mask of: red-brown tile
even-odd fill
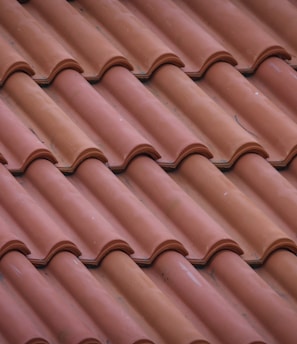
[[[289,181],[291,185],[293,185],[296,190],[297,190],[297,156],[295,156],[288,166],[286,168],[279,171],[283,177],[284,177]]]
[[[296,50],[287,49],[286,41],[280,40],[276,38],[274,32],[260,22],[258,22],[253,14],[247,11],[239,5],[238,1],[226,1],[214,0],[210,2],[206,1],[186,0],[174,0],[197,24],[197,21],[207,33],[220,44],[234,57],[237,62],[236,68],[243,72],[252,72],[266,58],[270,56],[277,55],[285,59],[290,59],[290,53],[294,54]],[[266,9],[264,16],[268,18],[267,13],[272,13],[277,17],[279,12],[270,5],[270,9]],[[292,26],[295,21],[292,17],[287,19]]]
[[[126,238],[122,233],[118,233],[117,229],[109,219],[105,217],[103,211],[92,203],[87,200],[84,196],[83,192],[79,192],[55,166],[48,161],[40,159],[34,162],[29,166],[24,175],[18,177],[18,181],[23,189],[22,194],[26,191],[27,197],[31,199],[32,209],[38,214],[37,219],[41,218],[42,213],[47,214],[47,217],[51,219],[51,226],[58,228],[65,238],[74,243],[80,252],[79,256],[82,261],[87,264],[96,264],[110,251],[116,249],[122,250],[132,255],[133,251],[130,245],[126,242]],[[110,171],[100,162],[95,160],[99,165],[96,169],[89,169],[88,179],[99,179],[104,177],[104,173],[113,176],[115,181],[117,181]],[[52,231],[49,224],[43,229],[47,231],[46,236],[53,236]],[[45,238],[41,237],[38,243],[40,247],[43,245],[49,245]],[[11,209],[11,215],[16,217],[18,212],[14,209]],[[62,248],[61,239],[57,235],[56,240]],[[40,263],[34,258],[34,263],[38,264],[42,264],[42,260]],[[11,196],[17,197],[16,191],[13,192]],[[25,216],[22,209],[18,210]],[[80,172],[81,167],[77,168]],[[29,256],[32,261],[33,257]],[[121,203],[118,207],[122,207]]]
[[[26,72],[30,75],[34,75],[34,72],[30,65],[19,55],[13,47],[13,43],[9,44],[1,35],[0,38],[0,57],[1,61],[0,68],[0,85],[2,85],[7,78],[15,71],[22,71]]]
[[[31,0],[22,6],[34,18],[42,28],[51,38],[55,40],[55,47],[62,46],[69,55],[75,58],[82,70],[83,76],[89,80],[98,80],[108,68],[114,65],[122,65],[129,69],[133,69],[131,65],[127,60],[104,36],[99,30],[93,27],[78,13],[70,5],[67,1],[61,0],[52,0],[49,2]],[[64,69],[68,66],[64,63]]]
[[[136,196],[162,223],[184,246],[188,252],[187,259],[194,263],[205,264],[212,255],[219,250],[224,249],[229,249],[241,254],[242,250],[238,245],[224,230],[219,223],[215,221],[191,198],[173,181],[168,176],[154,161],[147,157],[137,157],[131,162],[126,171],[119,176],[120,179]],[[193,169],[193,173],[201,174],[199,169]],[[207,163],[211,164],[207,159],[203,157]]]
[[[57,162],[58,168],[65,172],[72,172],[80,162],[89,157],[93,157],[105,162],[107,159],[98,147],[58,106],[26,73],[16,73],[9,77],[0,91],[0,103],[3,108],[3,115],[0,120],[6,124],[0,126],[1,134],[3,143],[7,148],[7,158],[5,150],[0,149],[4,157],[8,163],[8,168],[13,172],[23,171],[30,161],[38,157],[43,157],[51,160]]]
[[[2,343],[66,343],[70,344],[75,343],[100,343],[92,327],[80,317],[82,312],[77,315],[73,308],[65,306],[66,301],[61,292],[55,290],[54,286],[47,281],[21,253],[17,252],[10,252],[3,257],[0,261],[1,283],[0,282],[1,306],[1,316],[0,325],[1,333],[0,337]],[[61,291],[64,287],[60,286]]]
[[[258,264],[264,261],[267,256],[277,248],[288,248],[297,253],[297,247],[295,239],[291,234],[293,230],[288,234],[284,227],[279,224],[274,222],[270,217],[253,199],[234,183],[230,181],[227,177],[208,160],[201,156],[197,155],[193,155],[184,160],[184,161],[177,170],[170,173],[171,178],[192,198],[192,202],[194,202],[207,212],[210,218],[220,224],[222,230],[238,243],[244,252],[242,257],[250,263]],[[258,176],[252,168],[246,166],[247,170],[246,172],[258,180]],[[274,169],[261,157],[255,154],[255,157],[260,159],[272,169]]]
[[[284,250],[278,250],[269,256],[267,260],[262,267],[256,269],[257,274],[264,280],[265,280],[268,285],[282,298],[297,312],[297,290],[296,286],[297,274],[297,259],[296,255],[288,251]]]
[[[197,269],[193,266],[183,257],[179,253],[169,251],[160,255],[156,260],[151,267],[143,269],[146,274],[195,326],[204,336],[211,343],[265,343],[265,337],[262,337],[261,332],[257,332],[249,321],[231,301],[229,297],[218,289],[216,290],[215,282],[217,277],[208,266],[201,269]],[[214,281],[208,281],[204,275],[209,273],[213,277]],[[244,273],[243,278],[246,277],[246,273],[254,273],[249,267]],[[244,270],[237,270],[241,274]],[[259,292],[257,287],[254,292]]]
[[[12,249],[17,249],[28,255],[29,259],[36,264],[45,264],[54,254],[60,250],[68,250],[79,256],[80,252],[74,243],[69,240],[55,221],[42,209],[41,205],[36,202],[30,196],[9,172],[0,164],[0,211],[1,225],[0,255]],[[50,165],[52,163],[45,161]]]
[[[99,83],[92,85],[88,84],[78,72],[67,70],[60,73],[51,86],[45,90],[56,103],[100,148],[108,160],[109,167],[115,171],[123,170],[134,156],[141,154],[149,155],[165,167],[174,167],[187,155],[194,152],[210,157],[211,154],[205,145],[177,120],[173,117],[171,113],[153,96],[144,87],[129,71],[121,67],[113,67],[107,72]],[[162,130],[166,125],[166,131]]]
[[[182,243],[183,237],[171,231],[157,217],[144,206],[142,202],[133,195],[130,190],[121,183],[113,173],[99,162],[93,159],[89,159],[79,166],[75,174],[67,178],[85,198],[91,204],[100,212],[109,226],[119,235],[126,239],[133,251],[131,255],[134,260],[140,263],[150,263],[157,255],[166,250],[171,249],[186,255],[187,251]],[[102,226],[102,232],[108,234],[107,225]],[[84,226],[79,230],[84,231]],[[71,206],[71,200],[69,202]]]
[[[148,78],[154,70],[159,66],[166,63],[170,63],[180,67],[184,66],[182,62],[164,42],[155,34],[140,20],[127,9],[124,4],[117,1],[112,1],[96,2],[80,0],[81,1],[71,1],[70,4],[83,16],[87,19],[89,23],[104,35],[112,44],[115,47],[126,57],[133,67],[133,74],[140,78]]]
[[[297,330],[296,328],[297,316],[296,308],[294,309],[287,300],[272,289],[271,286],[258,276],[256,272],[249,266],[237,255],[229,251],[222,251],[215,256],[207,268],[199,270],[203,276],[223,298],[229,302],[237,311],[240,315],[244,317],[251,327],[259,333],[266,343],[273,344],[283,343],[294,344],[296,340]]]
[[[14,48],[16,52],[13,56],[20,55],[22,59],[30,68],[25,70],[30,72],[34,71],[34,79],[41,83],[47,83],[51,81],[57,72],[65,68],[72,68],[78,71],[82,71],[81,67],[59,42],[55,40],[51,34],[20,5],[17,1],[5,0],[1,0],[0,5],[0,35],[8,44]]]
[[[283,112],[293,121],[297,122],[296,112],[297,104],[296,92],[295,92],[297,85],[297,72],[289,65],[277,57],[271,57],[262,63],[257,70],[255,74],[251,75],[248,80],[252,83]]]
[[[6,337],[4,343],[10,343],[13,339],[20,343],[27,339],[40,338],[40,342],[59,343],[125,343],[186,344],[190,343],[205,344],[209,343],[196,327],[191,322],[143,271],[123,252],[116,251],[107,255],[99,267],[88,270],[78,259],[68,252],[61,252],[54,257],[46,268],[36,270],[20,252],[10,252],[2,258],[0,262],[1,282],[0,286],[1,302],[1,309],[6,311],[7,317],[0,319],[0,327]],[[9,330],[13,327],[4,328],[9,322],[16,323],[14,327],[18,332]]]
[[[185,64],[184,71],[191,76],[201,76],[206,69],[213,63],[220,60],[228,62],[234,65],[236,61],[232,55],[201,26],[199,21],[192,18],[188,15],[171,0],[164,0],[162,1],[154,0],[152,1],[121,1],[128,9],[170,48],[181,60]]]
[[[285,166],[297,152],[297,126],[287,114],[272,101],[268,98],[246,78],[228,64],[224,63],[217,63],[210,68],[203,79],[198,82],[199,86],[223,108],[229,115],[236,124],[255,138],[268,154],[268,159],[273,165],[280,166]]]
[[[293,66],[297,68],[296,49],[296,40],[295,33],[297,29],[297,24],[296,20],[297,12],[297,3],[293,0],[283,0],[285,1],[271,0],[258,1],[256,0],[248,1],[240,0],[242,7],[247,9],[251,12],[247,15],[253,15],[253,19],[261,31],[262,26],[266,32],[283,46],[289,53],[291,57],[288,62]]]
[[[1,163],[5,164],[8,169],[13,172],[22,172],[34,160],[38,158],[45,158],[55,163],[56,159],[43,143],[39,141],[30,128],[26,127],[17,117],[13,111],[6,105],[2,98],[0,101],[0,141]]]
[[[297,204],[297,188],[289,182],[274,168],[266,161],[257,155],[253,154],[247,154],[239,159],[232,169],[224,175],[235,184],[255,205],[259,209],[290,238],[297,244],[296,214]]]
[[[238,124],[229,110],[224,108],[222,104],[216,103],[217,99],[212,99],[213,95],[211,91],[207,89],[203,91],[200,86],[205,86],[204,78],[200,81],[194,82],[175,66],[167,65],[159,68],[145,85],[163,104],[171,113],[173,118],[177,118],[182,123],[200,140],[206,145],[213,156],[212,161],[219,166],[226,167],[230,167],[238,157],[247,152],[255,152],[267,158],[267,153],[260,144],[257,138],[253,136],[251,132],[247,131]],[[217,65],[229,71],[229,64],[217,63],[211,69],[215,68],[218,82],[224,77],[220,75]],[[242,82],[245,79],[234,69],[235,76]],[[235,92],[232,99],[238,97]],[[232,66],[230,72],[234,71]],[[209,71],[206,78],[208,78]]]

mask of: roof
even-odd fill
[[[297,82],[296,61],[297,3],[293,0],[258,0],[241,1],[202,0],[96,1],[78,0],[24,1],[0,0],[0,343],[93,343],[168,343],[172,344],[203,343],[268,343],[295,344],[297,335],[297,231],[296,222],[297,200]]]

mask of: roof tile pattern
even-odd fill
[[[240,343],[295,344],[297,316],[297,243],[295,218],[297,203],[296,74],[296,8],[296,0],[230,1],[183,1],[175,0],[125,1],[119,0],[101,1],[16,1],[0,0],[0,339],[0,343],[165,343]]]

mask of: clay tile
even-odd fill
[[[13,47],[13,42],[11,45],[0,36],[0,52],[1,58],[0,56],[1,61],[0,70],[0,85],[2,85],[9,76],[13,73],[17,71],[22,71],[27,73],[30,75],[34,74],[32,67],[26,62],[24,58],[21,57]]]
[[[169,249],[176,250],[185,256],[187,252],[182,243],[166,227],[163,223],[158,220],[129,189],[125,187],[109,169],[101,163],[94,159],[89,159],[81,164],[74,175],[68,177],[68,180],[74,185],[78,192],[84,195],[85,199],[97,209],[108,223],[102,229],[103,233],[107,236],[107,228],[111,227],[109,232],[113,231],[116,232],[118,237],[125,238],[125,240],[134,251],[127,251],[136,262],[144,264],[148,264],[152,262],[158,254]]]
[[[146,157],[137,157],[129,165],[126,172],[119,176],[122,181],[134,194],[159,220],[184,246],[188,252],[187,259],[196,264],[205,264],[214,253],[224,248],[229,249],[241,254],[242,250],[234,240],[224,231],[220,225],[216,222],[195,202],[154,162],[150,159]]]
[[[38,265],[46,264],[54,254],[60,250],[68,250],[79,256],[80,252],[74,243],[68,239],[57,225],[42,208],[25,190],[18,182],[4,167],[0,165],[1,169],[0,186],[1,191],[0,196],[0,207],[1,217],[6,225],[2,227],[3,252],[13,248],[18,249],[24,253],[28,254],[30,260]],[[5,228],[9,228],[9,232],[5,232]]]
[[[58,167],[65,172],[71,172],[85,159],[89,157],[93,157],[106,162],[107,160],[103,153],[99,149],[86,135],[59,107],[54,101],[50,99],[44,91],[29,77],[23,73],[14,73],[6,82],[0,94],[0,96],[8,105],[16,116],[27,126],[27,130],[34,139],[38,142],[37,138],[41,141],[40,146],[47,147],[50,152],[50,156],[54,157]],[[21,140],[23,136],[20,135],[15,138],[11,135],[12,131],[6,131],[9,136],[9,140],[14,144],[16,139]],[[22,149],[18,149],[16,153],[20,154],[26,147],[24,140]]]
[[[240,1],[242,8],[245,8],[250,11],[249,16],[253,16],[254,20],[260,28],[261,27],[272,37],[276,40],[289,52],[290,56],[287,56],[288,62],[291,66],[297,67],[297,61],[296,54],[297,50],[296,43],[296,38],[294,34],[297,29],[296,17],[297,13],[297,9],[296,2],[292,1],[288,1],[280,2],[276,0],[253,1]]]
[[[77,246],[80,252],[80,259],[87,264],[96,264],[109,252],[115,249],[123,250],[129,254],[133,253],[131,246],[127,243],[126,238],[116,231],[112,224],[105,216],[92,205],[92,203],[69,182],[71,178],[67,178],[56,168],[52,164],[45,160],[38,160],[31,164],[24,175],[19,177],[19,181],[22,186],[30,196],[41,208],[43,212],[48,214],[56,226],[62,230],[66,238]],[[96,173],[100,173],[100,168],[89,171],[88,179]],[[63,248],[58,240],[56,250]],[[100,161],[94,160],[101,165],[110,173],[111,173]]]
[[[185,66],[183,69],[187,74],[193,77],[201,76],[206,69],[212,64],[217,61],[225,61],[235,65],[236,61],[233,56],[200,25],[200,22],[192,18],[174,3],[168,0],[164,1],[153,0],[155,1],[134,1],[124,2],[125,6],[141,21],[161,39],[181,60]]]
[[[239,131],[243,129],[256,139],[263,149],[251,150],[265,157],[275,166],[285,166],[297,152],[297,126],[286,113],[276,106],[261,90],[256,87],[245,77],[229,65],[225,63],[217,63],[210,68],[203,79],[199,84],[232,118],[236,124]],[[286,136],[286,140],[280,139]]]
[[[56,41],[56,46],[61,45],[73,56],[82,68],[84,77],[90,80],[98,80],[104,73],[108,69],[114,65],[121,65],[129,69],[133,69],[131,65],[125,57],[111,44],[107,40],[102,33],[91,25],[76,11],[65,1],[57,0],[53,0],[49,2],[43,2],[32,0],[23,6],[36,20]],[[68,66],[64,65],[63,69]]]
[[[176,344],[185,343],[199,343],[204,344],[209,343],[205,338],[181,312],[176,307],[165,294],[162,293],[159,289],[138,267],[131,259],[122,252],[116,251],[109,254],[102,263],[102,269],[108,278],[114,285],[119,286],[119,290],[122,296],[149,324],[154,332],[158,334],[161,342]]]
[[[161,65],[167,63],[171,63],[180,67],[184,66],[182,62],[164,42],[140,20],[119,1],[105,1],[100,3],[87,1],[74,1],[70,4],[95,27],[98,31],[102,32],[114,46],[125,55],[133,67],[133,73],[140,78],[146,78],[150,76],[153,71]]]
[[[250,198],[257,207],[268,217],[291,239],[297,244],[296,235],[296,219],[297,197],[297,189],[289,182],[274,168],[265,160],[257,155],[253,154],[247,154],[238,160],[233,169],[226,174],[226,175],[236,186]],[[289,242],[276,243],[276,247],[291,248],[295,253],[297,247],[293,247]]]
[[[271,343],[275,342],[286,343],[294,343],[296,338],[296,329],[297,313],[288,304],[286,300],[277,293],[262,279],[258,276],[256,272],[237,255],[229,251],[222,251],[216,255],[209,266],[208,273],[210,275],[208,279],[214,281],[213,286],[220,291],[224,297],[230,298],[240,313],[244,315],[251,325],[264,339],[264,343]]]
[[[55,40],[51,34],[22,7],[18,2],[6,0],[1,0],[0,7],[1,5],[0,18],[1,22],[0,31],[1,35],[7,40],[8,44],[13,45],[16,51],[30,67],[29,73],[32,69],[35,72],[33,78],[40,83],[49,83],[59,71],[67,67],[75,69],[81,72],[82,70],[80,66],[68,52],[64,48],[60,43]]]
[[[118,109],[114,108],[100,93],[96,92],[95,88],[91,85],[77,72],[70,70],[65,70],[59,74],[51,86],[47,88],[46,92],[55,102],[59,104],[60,110],[63,110],[72,121],[76,123],[83,131],[80,137],[84,133],[90,139],[97,144],[108,160],[108,164],[111,169],[115,171],[119,171],[123,170],[134,156],[141,154],[146,154],[150,156],[154,159],[160,158],[160,154],[146,138],[139,131],[134,128]],[[133,75],[128,72],[127,78],[131,77],[135,79]]]
[[[5,103],[0,99],[0,109],[1,113],[0,120],[0,150],[2,153],[2,161],[11,172],[16,173],[23,172],[31,162],[38,158],[45,158],[55,163],[56,159],[53,155],[39,139],[35,136],[33,132],[23,124]]]
[[[253,72],[262,61],[269,56],[278,55],[286,59],[290,59],[290,55],[284,46],[280,45],[278,40],[273,37],[257,22],[252,14],[246,12],[239,6],[238,2],[234,3],[227,1],[222,2],[218,0],[212,2],[196,1],[184,1],[176,0],[175,2],[198,22],[201,23],[201,27],[215,39],[236,59],[237,63],[236,68],[243,72]]]
[[[186,156],[193,153],[199,153],[209,158],[213,157],[203,141],[193,135],[190,129],[183,125],[179,119],[160,102],[156,96],[150,92],[134,77],[125,68],[115,67],[107,72],[100,83],[93,86],[118,112],[120,112],[135,129],[148,139],[160,154],[160,156],[157,160],[160,165],[165,168],[174,168]]]
[[[208,149],[212,155],[201,153],[211,159],[213,163],[221,167],[230,167],[239,156],[247,152],[256,152],[266,157],[267,154],[256,138],[252,134],[240,127],[230,115],[229,111],[225,111],[223,107],[216,103],[218,97],[212,97],[211,92],[207,89],[203,90],[205,83],[204,78],[195,83],[181,71],[174,66],[167,65],[161,67],[154,74],[150,81],[146,83],[146,87],[162,102],[170,112],[172,117],[176,118],[188,128],[197,138],[197,140],[201,140]],[[218,70],[216,76],[218,73],[218,80],[222,80]],[[211,69],[220,64],[216,63]],[[228,64],[223,63],[221,64],[229,66]]]
[[[174,303],[179,305],[179,309],[183,314],[187,314],[188,318],[210,343],[222,342],[229,343],[265,343],[261,333],[256,331],[247,320],[245,315],[240,312],[234,305],[229,297],[216,289],[214,285],[205,278],[205,274],[209,274],[215,280],[216,276],[209,270],[208,266],[197,269],[193,265],[177,252],[168,251],[161,254],[156,260],[152,266],[143,270],[150,279],[157,284],[161,291],[165,293],[170,299]]]
[[[246,195],[219,170],[216,167],[203,157],[198,155],[194,155],[184,160],[177,171],[170,174],[173,179],[191,196],[192,200],[198,203],[202,209],[205,209],[211,218],[219,223],[222,229],[226,231],[231,238],[238,243],[243,252],[243,258],[251,264],[259,264],[264,261],[271,252],[276,249],[281,247],[288,248],[295,252],[297,248],[296,244],[288,234],[271,219]]]
[[[5,312],[5,317],[1,317],[1,325],[14,323],[13,327],[9,326],[1,331],[6,337],[9,342],[14,342],[41,343],[54,343],[63,342],[68,344],[76,342],[79,343],[90,343],[99,344],[96,333],[78,317],[71,307],[65,307],[65,300],[62,293],[55,290],[54,286],[49,283],[47,278],[41,274],[23,255],[18,252],[10,252],[3,257],[0,262],[0,269],[2,278],[0,290],[1,296],[1,310]]]

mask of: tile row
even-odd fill
[[[248,265],[235,253],[228,251],[222,251],[216,254],[206,267],[197,269],[177,252],[167,251],[159,255],[153,265],[141,269],[125,252],[115,251],[107,254],[99,266],[87,269],[72,253],[64,251],[57,254],[46,267],[37,269],[20,252],[12,251],[4,255],[0,260],[0,299],[2,316],[0,320],[0,343],[104,343],[197,343],[262,343],[273,344],[282,343],[291,344],[295,343],[297,314],[296,301],[297,296],[293,281],[297,278],[297,257],[286,250],[278,250],[271,255],[263,266],[255,270]]]
[[[88,158],[96,158],[105,163],[115,172],[123,171],[135,156],[145,154],[156,160],[165,169],[173,169],[185,158],[191,154],[198,153],[208,158],[220,168],[230,168],[242,154],[254,152],[264,157],[274,166],[286,166],[297,153],[296,97],[293,91],[297,86],[297,72],[279,58],[271,58],[264,61],[253,76],[245,77],[229,64],[223,62],[219,62],[210,67],[203,78],[195,81],[191,79],[177,67],[170,64],[160,67],[148,81],[142,83],[125,68],[117,66],[109,69],[99,83],[91,84],[77,71],[70,69],[61,71],[50,86],[40,87],[27,74],[20,72],[12,74],[0,89],[0,161],[13,173],[23,172],[31,162],[38,158],[45,158],[55,163],[60,170],[66,173],[73,172],[82,161]]]
[[[213,62],[224,61],[235,66],[242,72],[253,72],[266,57],[277,56],[288,61],[293,66],[297,66],[296,55],[297,50],[294,33],[297,29],[297,25],[295,20],[297,9],[294,3],[286,0],[281,3],[277,0],[253,1],[223,1],[215,0],[209,1],[154,0],[149,2],[116,0],[95,2],[82,0],[76,1],[53,0],[49,3],[37,0],[23,1],[0,0],[0,47],[1,57],[0,80],[2,84],[11,73],[18,71],[24,71],[33,77],[39,84],[50,83],[58,72],[66,68],[71,68],[81,73],[87,80],[99,80],[111,66],[119,65],[131,70],[138,78],[147,78],[160,66],[167,63],[175,65],[191,76],[201,76]]]
[[[284,248],[297,253],[297,244],[295,220],[297,202],[296,177],[294,170],[297,164],[296,157],[287,169],[294,172],[283,175],[257,154],[248,154],[240,158],[232,170],[223,173],[206,158],[198,154],[194,154],[184,160],[176,170],[166,173],[151,157],[141,156],[134,158],[125,171],[116,175],[98,159],[88,159],[81,163],[72,175],[63,175],[52,162],[42,159],[35,160],[22,175],[13,176],[4,166],[0,165],[0,218],[1,222],[0,257],[15,248],[28,256],[29,260],[38,266],[47,264],[58,252],[68,250],[78,257],[84,264],[97,265],[107,253],[117,249],[126,252],[138,263],[149,264],[163,251],[173,250],[185,256],[192,264],[205,265],[216,252],[224,249],[232,251],[242,256],[244,260],[251,264],[262,264],[275,249]],[[253,179],[256,172],[258,179]]]

